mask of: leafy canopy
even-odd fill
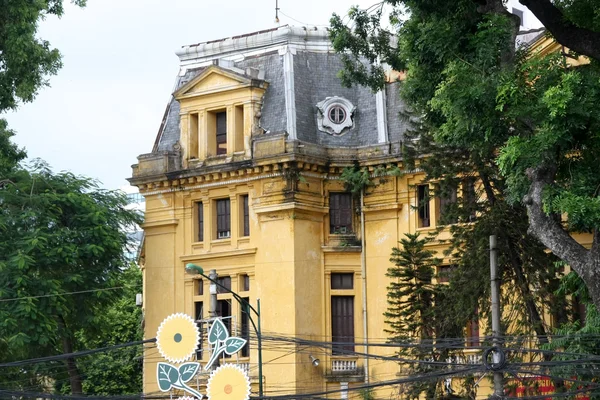
[[[127,199],[124,193],[99,189],[93,180],[68,173],[53,173],[45,163],[37,161],[29,168],[22,168],[17,161],[24,155],[8,140],[9,134],[5,133],[0,161],[0,165],[7,166],[0,190],[0,294],[0,345],[3,349],[3,362],[71,352],[84,349],[94,335],[101,335],[107,342],[115,333],[106,330],[105,315],[120,300],[130,283],[124,279],[124,272],[130,267],[125,252],[129,239],[128,231],[134,230],[141,221],[140,214],[127,208]],[[21,376],[30,376],[31,381],[25,384],[8,376],[6,384],[44,387],[44,373],[38,373],[35,365],[29,370],[20,370]],[[75,361],[71,360],[70,371],[73,385],[77,385]]]
[[[345,24],[337,14],[331,18],[331,36],[334,47],[342,56],[345,66],[340,78],[347,84],[367,84],[377,91],[386,83],[380,67],[367,67],[374,61],[388,64],[392,69],[407,72],[400,86],[401,96],[419,121],[412,134],[446,157],[430,161],[429,177],[446,180],[457,171],[450,160],[458,161],[464,172],[480,179],[488,202],[503,201],[527,211],[528,231],[555,254],[574,268],[586,283],[596,306],[600,306],[600,288],[596,283],[600,278],[600,204],[598,199],[600,178],[595,165],[600,144],[598,104],[600,89],[599,57],[593,58],[600,47],[600,30],[597,0],[560,1],[522,0],[562,43],[592,57],[586,66],[569,67],[576,54],[538,54],[516,44],[520,19],[506,10],[501,0],[476,1],[472,0],[443,1],[387,0],[380,4],[392,7],[391,29],[381,27],[381,9],[360,10],[354,7],[349,13],[351,24]],[[589,251],[569,235],[573,231],[594,233],[594,244]],[[419,142],[416,157],[427,155]],[[567,216],[564,224],[557,215]]]
[[[55,75],[62,65],[59,50],[51,48],[50,42],[37,37],[38,22],[50,15],[62,16],[64,11],[63,0],[3,0],[0,4],[0,112],[16,108],[20,99],[24,102],[32,102],[40,87],[48,85],[47,75]],[[79,6],[85,6],[86,0],[72,0],[73,3]]]

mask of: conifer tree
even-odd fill
[[[406,374],[417,374],[431,372],[431,365],[420,361],[431,361],[444,360],[451,354],[444,342],[444,338],[461,336],[462,328],[456,319],[447,318],[448,314],[444,311],[448,303],[447,288],[443,285],[433,283],[436,268],[442,261],[435,257],[435,253],[425,247],[432,239],[422,238],[417,234],[407,234],[400,241],[400,246],[393,248],[390,261],[395,265],[389,268],[386,275],[392,279],[387,289],[388,309],[384,314],[389,328],[385,330],[390,336],[390,342],[408,345],[398,349],[399,358],[418,361],[407,365],[400,362]],[[417,399],[424,393],[427,398],[439,398],[444,395],[437,379],[405,385],[401,388],[402,394],[408,399]]]
[[[433,316],[433,303],[435,287],[432,283],[432,279],[435,273],[435,268],[441,260],[435,258],[433,252],[424,248],[428,240],[420,237],[419,233],[413,234],[408,233],[400,242],[401,247],[393,247],[390,261],[394,263],[393,267],[389,268],[386,275],[392,279],[387,292],[389,308],[384,315],[390,328],[385,331],[390,334],[393,341],[402,341],[414,339],[429,339],[433,337],[433,327],[431,323]]]

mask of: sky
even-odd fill
[[[42,88],[34,102],[21,105],[15,112],[1,115],[16,133],[14,140],[20,147],[25,147],[30,158],[41,158],[50,164],[54,171],[67,171],[97,179],[103,188],[114,189],[128,185],[126,178],[131,175],[131,165],[136,163],[138,155],[150,152],[179,69],[175,50],[181,46],[275,27],[275,0],[248,1],[244,0],[213,1],[209,0],[88,0],[88,6],[82,9],[68,3],[63,18],[49,17],[40,23],[38,35],[60,50],[64,65],[57,75],[49,77],[50,87]],[[345,14],[352,4],[366,9],[377,0],[279,0],[280,25],[327,25],[331,13]]]

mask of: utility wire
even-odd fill
[[[138,285],[124,286],[112,287],[108,288],[94,289],[79,291],[52,294],[33,296],[20,297],[7,299],[0,299],[0,302],[8,302],[15,301],[32,299],[53,297],[80,294],[97,292],[104,291],[114,290],[127,288],[138,287],[142,285],[140,284]]]
[[[100,348],[58,355],[25,360],[5,363],[0,363],[0,368],[11,367],[18,367],[32,364],[62,360],[70,358],[74,358],[96,353],[104,352],[116,349],[132,346],[141,345],[147,343],[152,343],[156,342],[156,338],[139,341],[136,341]]]

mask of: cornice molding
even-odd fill
[[[235,257],[250,255],[256,254],[258,248],[251,248],[249,249],[242,249],[230,250],[218,252],[212,252],[204,254],[183,255],[178,258],[183,262],[187,262],[197,260],[205,260],[209,259],[212,260],[216,258]]]

